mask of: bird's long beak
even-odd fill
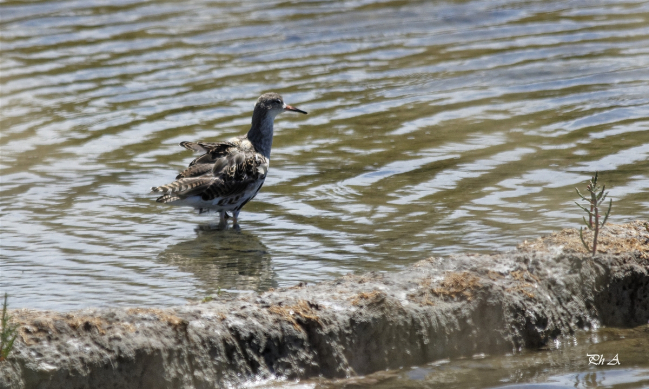
[[[289,111],[298,112],[303,114],[307,114],[307,112],[299,109],[295,107],[290,106],[285,104],[284,109],[284,111]]]

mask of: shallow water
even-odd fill
[[[73,1],[1,2],[0,231],[1,235],[0,290],[10,292],[10,306],[65,310],[96,305],[174,305],[221,291],[246,292],[321,280],[352,272],[392,270],[436,254],[508,250],[525,239],[579,225],[582,213],[573,203],[575,186],[582,187],[596,169],[614,200],[611,222],[649,218],[649,7],[646,1],[597,2],[577,1],[389,1],[371,0],[286,2],[272,1]],[[193,156],[176,145],[183,140],[219,140],[246,133],[255,99],[265,91],[280,91],[288,103],[309,111],[309,116],[284,114],[278,118],[270,171],[262,192],[241,213],[241,231],[214,231],[215,217],[155,203],[149,187],[169,182]]]
[[[400,389],[465,389],[470,388],[515,389],[596,388],[629,389],[649,387],[649,325],[632,329],[601,329],[590,333],[582,332],[573,337],[559,341],[544,350],[527,351],[503,356],[481,354],[459,359],[437,361],[421,366],[407,367],[394,371],[382,371],[363,377],[334,380],[319,379],[300,382],[285,382],[251,383],[251,387],[271,387],[289,389],[349,389],[353,388]]]

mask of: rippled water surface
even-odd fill
[[[392,270],[427,257],[459,251],[480,252],[510,249],[524,239],[578,225],[582,213],[573,203],[575,186],[581,186],[596,169],[614,197],[611,222],[624,222],[649,216],[649,4],[645,1],[392,1],[370,0],[330,1],[73,1],[1,2],[0,81],[1,104],[0,173],[1,290],[10,292],[12,307],[67,309],[100,305],[172,305],[221,291],[243,292],[328,279],[351,271]],[[215,216],[157,204],[148,188],[171,181],[193,156],[176,145],[182,140],[221,140],[247,132],[254,100],[266,90],[280,92],[287,102],[310,112],[308,116],[284,114],[277,119],[270,172],[263,190],[241,213],[241,231],[214,231]]]

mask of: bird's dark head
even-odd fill
[[[276,116],[285,111],[291,111],[306,114],[306,112],[291,106],[285,104],[280,94],[272,93],[266,93],[259,97],[255,106],[252,118],[252,124],[247,136],[257,151],[261,153],[268,158],[270,158],[270,152],[272,144],[273,132],[273,123]]]
[[[255,111],[262,110],[266,111],[274,117],[280,113],[287,111],[299,112],[300,113],[307,114],[307,112],[291,106],[284,103],[282,96],[278,94],[273,92],[269,92],[264,94],[259,97],[255,106]]]

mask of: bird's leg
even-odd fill
[[[225,211],[218,211],[219,213],[219,228],[221,228],[223,229],[227,227],[227,215]]]
[[[238,227],[238,216],[240,211],[233,211],[233,227],[239,228]]]

